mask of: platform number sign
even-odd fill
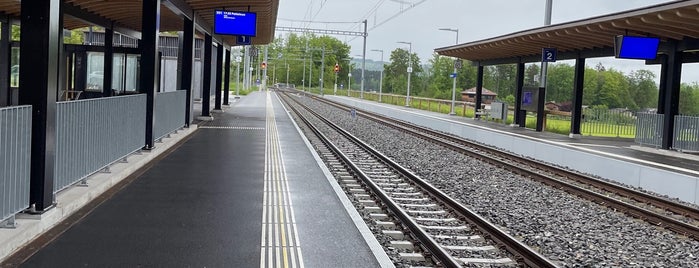
[[[557,49],[555,48],[543,48],[542,51],[542,62],[556,62],[557,54]]]
[[[237,36],[236,40],[236,44],[239,45],[250,45],[251,43],[251,37],[247,36]]]

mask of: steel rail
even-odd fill
[[[643,220],[655,225],[664,227],[675,232],[699,240],[699,227],[653,211],[623,201],[561,180],[529,169],[522,166],[523,165],[542,170],[561,176],[579,183],[601,189],[638,202],[648,204],[689,218],[695,221],[699,221],[699,211],[695,208],[668,200],[629,188],[601,180],[585,175],[559,168],[552,165],[521,157],[517,155],[446,134],[421,126],[415,125],[388,117],[369,112],[361,109],[356,109],[359,113],[364,114],[367,118],[381,122],[387,121],[395,127],[417,136],[436,142],[454,150],[482,160],[497,166],[502,166],[511,171],[531,178],[551,186],[560,188],[567,192],[593,201],[597,203],[624,211],[629,215]],[[342,109],[349,109],[348,106],[325,99],[318,99],[324,102]],[[498,157],[487,156],[467,149],[461,146],[470,147],[480,151],[485,151]],[[430,137],[430,135],[445,139],[463,146],[456,145]],[[413,130],[415,129],[429,133],[429,135]]]
[[[494,241],[505,248],[510,253],[514,255],[517,263],[523,263],[530,267],[558,267],[557,265],[515,238],[506,233],[490,222],[473,211],[469,209],[443,192],[383,154],[322,116],[299,103],[303,107],[338,132],[371,154],[403,175],[408,178],[434,198],[451,209],[465,220],[476,227]],[[389,200],[388,204],[392,204],[396,206],[395,208],[405,214],[405,215],[410,222],[414,223],[410,216],[406,213],[386,195]],[[385,193],[367,177],[362,179],[369,182],[368,184],[373,190],[376,186],[377,192]],[[435,242],[434,243],[440,253],[443,249]],[[419,229],[419,233],[423,233],[422,229],[415,223],[415,227]],[[425,234],[430,241],[434,241],[429,235]],[[359,170],[359,174],[366,175]],[[428,251],[434,253],[430,247]],[[450,255],[446,253],[449,258],[451,259]]]
[[[423,248],[432,254],[432,257],[439,263],[447,267],[461,267],[461,265],[419,226],[398,204],[393,201],[391,197],[369,178],[369,176],[365,173],[353,162],[322,133],[310,122],[293,106],[289,105],[290,108],[319,139],[328,148],[349,167],[349,169],[369,187],[374,193],[403,224],[420,243]],[[332,128],[347,138],[346,132],[339,131],[337,126],[326,120],[306,107],[304,108]],[[356,143],[353,139],[349,138],[352,141]],[[303,104],[297,103],[303,107]]]

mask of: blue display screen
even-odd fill
[[[256,36],[256,13],[250,12],[228,11],[216,10],[214,20],[214,34],[227,35],[250,36]]]
[[[639,59],[652,60],[657,57],[658,49],[660,41],[659,38],[644,37],[624,36],[617,36],[615,41],[616,51],[616,58],[635,59]]]

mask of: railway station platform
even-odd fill
[[[630,139],[590,137],[586,136],[573,138],[563,135],[545,132],[537,132],[531,129],[510,126],[502,123],[450,115],[341,96],[325,95],[325,98],[366,110],[428,127],[497,147],[546,162],[567,167],[610,180],[658,193],[690,203],[699,204],[699,155],[690,154],[641,146]]]
[[[275,94],[257,91],[234,101],[222,111],[213,113],[214,121],[197,122],[197,128],[175,135],[170,149],[130,176],[100,198],[96,199],[70,217],[6,260],[2,267],[314,267],[393,267],[392,263],[334,179],[300,132]],[[56,198],[59,207],[71,206],[63,195]],[[21,232],[27,220],[22,219],[17,229],[0,232]],[[47,218],[35,221],[49,224]],[[90,187],[74,187],[81,191]],[[10,239],[1,234],[0,239]]]

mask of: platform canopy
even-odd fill
[[[183,27],[182,17],[194,19],[199,31],[212,34],[214,11],[220,9],[231,11],[248,11],[257,13],[257,36],[251,39],[253,44],[268,44],[274,39],[274,31],[276,24],[279,0],[241,0],[237,1],[225,0],[161,0],[161,12],[160,31],[180,31]],[[140,38],[142,1],[136,0],[64,0],[63,9],[65,13],[64,25],[65,29],[74,29],[93,25],[112,28],[116,31],[135,37]],[[0,4],[0,14],[4,13],[12,18],[20,18],[20,0],[7,1],[3,0]],[[229,45],[236,44],[235,36],[216,36],[216,38]]]
[[[629,35],[659,37],[664,44],[669,40],[676,40],[681,42],[679,47],[684,51],[696,50],[699,46],[699,0],[685,0],[672,2],[611,14],[527,30],[487,39],[435,49],[438,54],[469,60],[484,65],[540,61],[542,48],[557,48],[559,60],[565,59],[614,56],[614,37],[618,35]],[[660,54],[665,49],[661,43]]]

